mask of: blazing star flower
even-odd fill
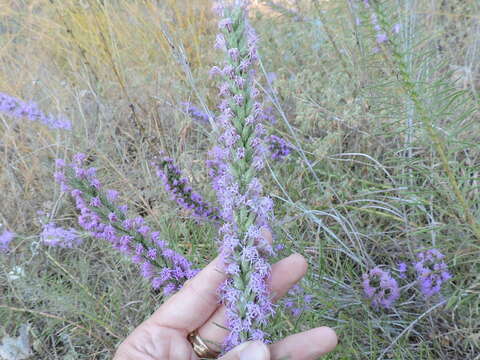
[[[38,107],[35,103],[28,103],[4,93],[0,93],[0,113],[3,113],[8,116],[16,118],[26,118],[32,121],[38,121],[48,126],[53,129],[60,129],[71,130],[71,123],[69,120],[62,118],[58,118],[51,115],[47,115],[40,111]]]
[[[11,242],[15,237],[15,233],[11,232],[12,231],[5,230],[0,236],[0,252],[2,252],[7,253],[9,250],[9,246]]]
[[[65,229],[61,227],[56,226],[56,223],[51,222],[44,225],[42,233],[40,235],[40,239],[42,243],[48,246],[66,248],[73,248],[82,244],[83,240],[75,229],[71,228],[69,229]]]
[[[289,143],[284,139],[275,135],[270,135],[267,140],[268,145],[271,156],[273,160],[282,160],[286,158],[291,152],[292,151],[292,147],[290,143]]]
[[[248,21],[245,1],[236,1],[235,5],[217,4],[217,11],[222,19],[220,23],[220,48],[225,52],[225,60],[222,66],[215,66],[210,73],[220,77],[219,92],[221,99],[219,106],[220,113],[216,119],[220,132],[216,146],[211,150],[208,165],[213,187],[220,205],[220,216],[225,223],[219,228],[220,253],[224,261],[228,278],[220,289],[221,298],[226,307],[226,316],[230,333],[225,343],[226,350],[248,340],[265,340],[264,329],[274,311],[267,282],[270,272],[269,258],[273,253],[273,249],[262,234],[261,228],[268,226],[273,216],[273,203],[271,199],[263,195],[262,186],[255,174],[264,167],[263,159],[267,151],[264,139],[265,131],[262,124],[262,112],[261,104],[257,99],[259,92],[255,87],[254,77],[256,63],[258,59],[257,48],[258,38]]]
[[[363,280],[362,284],[365,295],[368,298],[372,301],[372,305],[376,308],[380,306],[384,308],[390,308],[400,295],[399,287],[397,281],[393,279],[388,271],[384,271],[379,267],[377,266],[362,276]]]
[[[180,169],[175,165],[173,159],[166,157],[160,159],[156,159],[151,163],[156,169],[157,176],[162,180],[165,190],[171,194],[171,198],[179,205],[185,209],[192,212],[195,218],[205,220],[210,220],[217,221],[220,219],[218,215],[218,209],[211,206],[208,202],[204,201],[202,196],[193,190],[189,183],[188,179],[182,176]]]
[[[443,284],[444,283],[451,278],[451,274],[448,272],[448,268],[446,264],[443,260],[445,256],[437,249],[431,249],[417,254],[418,261],[414,263],[414,267],[417,273],[420,289],[424,296],[428,298],[440,292]]]
[[[154,289],[163,288],[164,295],[168,295],[179,289],[184,282],[195,275],[198,271],[192,268],[191,263],[183,256],[167,247],[167,243],[162,239],[159,232],[151,231],[142,217],[131,218],[127,217],[127,206],[117,204],[117,192],[113,190],[102,191],[103,186],[96,176],[96,172],[92,168],[88,169],[84,168],[84,163],[86,158],[85,154],[75,154],[73,163],[60,168],[62,175],[57,177],[62,189],[73,197],[79,214],[78,221],[80,226],[94,237],[110,242],[114,248],[131,259],[135,263],[139,265],[142,276],[150,281]]]

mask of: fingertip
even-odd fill
[[[267,345],[260,341],[249,341],[244,343],[243,343],[234,348],[218,360],[270,360],[270,351]]]
[[[274,359],[286,357],[292,357],[298,359],[316,359],[332,351],[337,346],[338,340],[337,336],[334,330],[328,327],[319,327],[304,332],[291,335],[284,339],[272,345],[270,349]]]
[[[305,258],[305,257],[298,253],[295,253],[291,255],[287,258],[292,262],[292,264],[298,271],[302,273],[302,277],[305,275],[308,269],[308,263]]]
[[[269,349],[267,345],[260,341],[251,342],[244,348],[239,352],[239,360],[270,360],[270,353]]]
[[[322,327],[316,328],[317,336],[319,340],[324,345],[324,349],[323,349],[325,353],[331,352],[338,344],[338,337],[336,333],[333,329],[329,327],[324,326]]]

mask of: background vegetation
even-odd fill
[[[311,267],[303,285],[313,296],[312,311],[305,311],[298,320],[280,311],[273,325],[274,338],[322,324],[336,328],[341,345],[326,359],[480,359],[479,190],[479,105],[480,3],[475,0],[391,0],[381,3],[390,24],[402,24],[394,41],[418,95],[416,100],[407,90],[391,49],[377,47],[368,16],[351,0],[258,1],[250,14],[261,39],[262,68],[260,82],[266,105],[277,119],[268,130],[289,140],[297,149],[283,162],[271,161],[263,179],[276,204],[275,238],[286,247],[283,253],[300,252],[306,256]],[[191,120],[181,104],[188,101],[216,110],[217,91],[207,72],[219,57],[213,46],[217,27],[208,0],[3,0],[0,6],[0,91],[38,103],[44,111],[67,115],[75,125],[72,132],[51,130],[43,125],[0,116],[0,223],[19,234],[8,255],[0,254],[0,331],[15,335],[21,324],[30,323],[35,359],[110,359],[117,344],[161,303],[163,298],[138,278],[136,267],[110,249],[108,244],[88,239],[76,250],[40,247],[41,218],[46,216],[63,226],[76,226],[74,205],[62,195],[53,181],[54,159],[80,151],[88,153],[108,187],[118,189],[131,210],[146,217],[150,224],[178,242],[178,248],[197,264],[204,265],[215,256],[215,229],[196,223],[169,201],[146,159],[160,150],[172,156],[206,195],[211,194],[204,161],[212,140],[209,126]],[[362,294],[361,274],[378,264],[395,270],[399,261],[411,262],[418,251],[434,247],[444,253],[453,278],[439,296],[426,300],[418,290],[412,273],[402,283],[402,296],[392,310],[374,310]],[[417,102],[423,106],[429,121],[423,121]]]

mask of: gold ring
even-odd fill
[[[194,331],[188,335],[188,340],[191,344],[193,348],[193,350],[199,358],[208,359],[217,359],[217,358],[220,354],[220,352],[215,351],[208,347],[208,346],[202,338],[198,335],[197,331]]]

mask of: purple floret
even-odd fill
[[[173,159],[166,157],[158,159],[151,163],[156,169],[157,176],[161,179],[165,189],[171,196],[171,199],[177,203],[178,205],[192,213],[196,219],[219,221],[218,209],[214,207],[206,201],[203,198],[200,194],[194,191],[186,177],[182,176],[182,172],[180,170],[174,163]]]
[[[10,249],[9,248],[11,241],[14,239],[16,234],[10,231],[6,230],[0,235],[0,252],[4,252],[5,253],[9,252]]]
[[[291,153],[292,149],[292,145],[284,139],[275,135],[270,135],[267,139],[267,141],[270,153],[273,160],[282,160],[288,156]]]
[[[400,296],[400,292],[398,284],[396,280],[392,278],[389,272],[383,270],[377,266],[362,276],[363,280],[362,284],[365,296],[371,300],[372,304],[375,308],[381,307],[389,309]]]
[[[426,298],[428,298],[440,292],[442,285],[452,277],[445,262],[443,260],[445,256],[437,249],[431,249],[417,254],[417,262],[414,263],[414,267],[417,273],[419,286],[421,291]]]
[[[82,244],[83,240],[75,229],[72,228],[66,229],[56,226],[56,223],[51,222],[44,225],[42,233],[40,235],[40,239],[43,244],[48,246],[66,248],[73,248]]]
[[[399,263],[398,264],[398,270],[400,278],[404,279],[406,278],[407,268],[407,264],[405,262],[401,262]]]

